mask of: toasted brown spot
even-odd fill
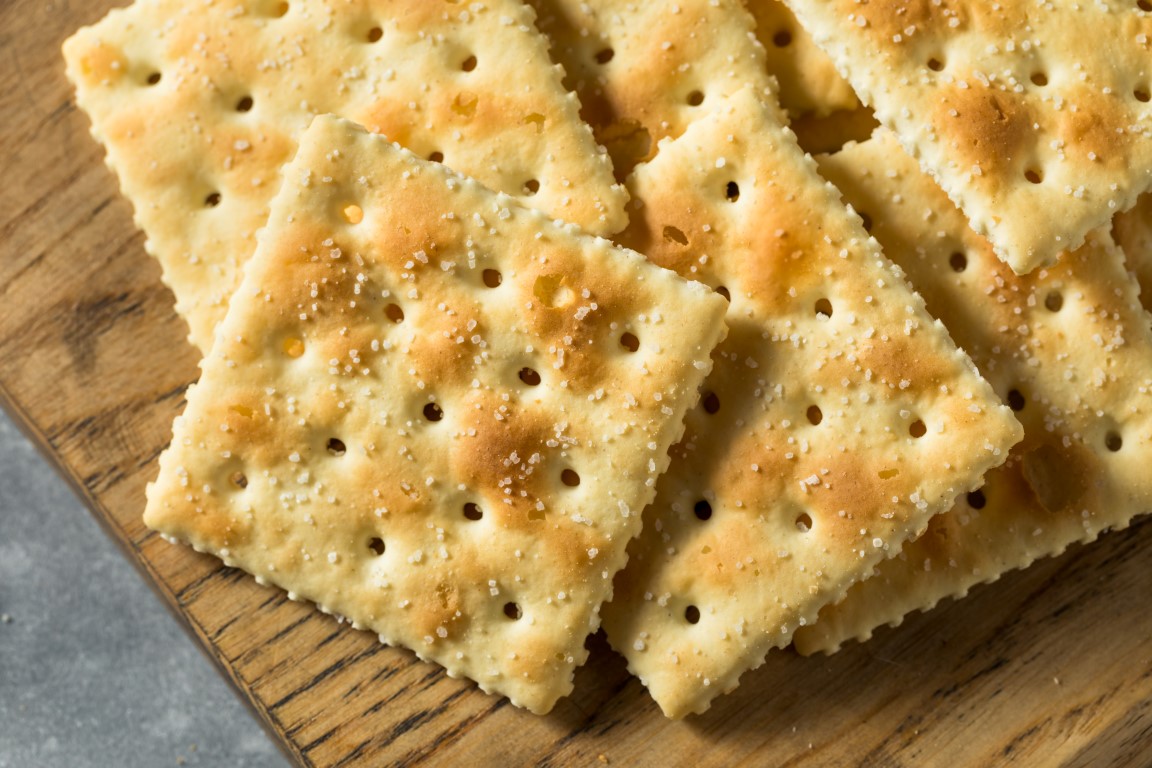
[[[298,358],[302,356],[305,350],[305,346],[302,340],[296,337],[285,337],[282,343],[282,348],[285,354],[292,358]]]
[[[359,224],[363,220],[364,214],[363,210],[359,205],[353,204],[347,204],[342,210],[342,214],[345,220],[350,224]]]
[[[991,162],[1010,163],[1017,160],[1022,150],[1029,142],[1033,120],[1028,107],[1022,100],[1023,96],[1000,91],[981,84],[973,77],[969,88],[947,87],[938,103],[933,122],[943,127],[947,137],[954,141],[958,155],[966,162],[974,164]]]

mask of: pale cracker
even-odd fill
[[[551,41],[552,55],[566,70],[565,83],[580,96],[583,116],[611,155],[618,178],[624,179],[636,164],[652,159],[662,138],[680,136],[690,124],[707,113],[717,102],[749,85],[761,91],[776,89],[766,71],[765,52],[754,36],[754,22],[740,0],[683,0],[672,5],[656,2],[627,2],[623,0],[526,0],[537,10],[539,27]]]
[[[547,43],[532,26],[532,12],[513,0],[495,0],[469,5],[433,0],[214,0],[139,0],[129,8],[113,11],[97,25],[80,30],[64,46],[68,74],[126,196],[131,200],[149,252],[161,262],[165,281],[175,293],[177,311],[190,323],[190,340],[204,352],[236,286],[280,181],[280,167],[294,154],[296,138],[316,113],[337,112],[386,135],[424,157],[440,157],[446,164],[553,216],[580,224],[596,234],[610,234],[624,227],[624,190],[614,185],[610,163],[578,116],[578,105],[547,58]]]
[[[861,106],[849,84],[840,76],[830,58],[817,46],[781,0],[745,0],[745,4],[755,20],[756,35],[765,50],[767,71],[778,81],[778,95],[781,106],[788,112],[792,120],[809,115],[824,117],[836,112],[855,110]]]
[[[993,256],[991,244],[968,228],[963,216],[886,131],[872,140],[820,160],[822,172],[842,189],[848,201],[872,217],[874,234],[926,299],[928,309],[941,319],[1025,426],[1025,436],[1005,465],[988,473],[983,487],[931,522],[925,536],[906,545],[899,557],[880,563],[874,576],[854,586],[841,604],[824,608],[816,624],[796,632],[796,646],[801,652],[834,651],[847,639],[869,637],[876,626],[899,623],[908,612],[929,609],[943,598],[964,595],[973,586],[1097,536],[1106,529],[1126,527],[1134,516],[1152,511],[1152,339],[1149,318],[1140,305],[1121,254],[1104,229],[1094,231],[1077,251],[1062,255],[1057,264],[1020,278]]]
[[[1152,185],[1152,5],[1145,0],[1097,0],[1082,3],[1003,0],[785,0],[817,43],[829,52],[865,104],[873,107],[880,122],[896,131],[902,143],[964,212],[973,227],[992,241],[998,255],[1020,274],[1053,261],[1060,252],[1079,247],[1088,231],[1105,224]]]
[[[1141,300],[1146,309],[1152,312],[1152,193],[1145,193],[1139,197],[1135,206],[1128,211],[1117,215],[1113,222],[1113,237],[1124,252],[1128,268],[1135,276],[1141,288]]]
[[[599,626],[598,613],[668,458],[723,332],[724,300],[633,254],[524,207],[334,117],[321,116],[305,134],[218,336],[148,493],[147,524],[376,633],[535,712],[546,712],[571,689],[573,670],[586,658],[585,637]]]
[[[770,649],[789,644],[793,632],[927,525],[929,518],[978,485],[987,469],[1002,462],[1021,433],[1017,423],[888,261],[779,122],[779,115],[746,90],[663,146],[654,161],[639,167],[630,181],[632,222],[621,238],[662,265],[709,284],[731,297],[728,339],[714,352],[715,367],[658,490],[612,601],[604,610],[607,636],[669,717],[706,710],[713,698],[735,688],[742,673],[761,664]]]

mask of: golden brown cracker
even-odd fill
[[[871,230],[925,298],[930,312],[940,318],[1024,425],[1025,435],[1005,465],[988,473],[982,488],[968,494],[949,512],[933,518],[924,537],[905,545],[899,557],[880,563],[873,577],[852,587],[842,603],[825,607],[816,623],[797,632],[796,645],[802,652],[833,651],[848,639],[869,637],[877,626],[900,623],[908,612],[931,609],[941,598],[962,596],[973,586],[1097,536],[1104,530],[1126,527],[1135,516],[1152,511],[1152,481],[1147,470],[1152,460],[1152,332],[1120,253],[1104,229],[1095,231],[1077,251],[1063,254],[1055,265],[1020,277],[995,258],[991,244],[968,228],[963,216],[886,131],[869,141],[820,160],[821,172],[842,189],[848,201],[874,222]]]
[[[709,365],[709,352],[724,333],[722,299],[628,252],[525,207],[335,117],[321,116],[306,132],[219,334],[148,492],[146,524],[379,634],[383,642],[405,647],[535,712],[545,712],[572,688],[572,672],[587,656],[584,645],[640,520]]]
[[[782,126],[780,113],[746,89],[664,145],[630,180],[632,222],[621,238],[659,264],[704,282],[729,298],[729,336],[713,355],[715,366],[657,491],[612,602],[604,610],[608,638],[671,718],[705,710],[713,698],[735,688],[742,673],[761,664],[770,649],[789,644],[793,632],[926,526],[930,517],[976,486],[987,469],[1003,461],[1020,428],[889,261]]]

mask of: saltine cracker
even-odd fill
[[[176,298],[176,309],[189,323],[191,342],[206,352],[267,214],[269,202],[280,185],[280,167],[294,155],[296,138],[316,114],[335,112],[386,135],[422,156],[434,158],[555,217],[578,223],[596,234],[610,234],[624,227],[624,189],[614,185],[610,164],[578,117],[578,106],[547,57],[547,44],[533,26],[531,11],[514,0],[493,0],[469,5],[439,0],[200,0],[139,0],[130,7],[110,12],[99,24],[78,31],[64,46],[68,74],[126,196]]]
[[[780,110],[745,89],[662,147],[654,160],[638,168],[630,179],[631,223],[621,240],[661,265],[706,283],[730,298],[728,339],[713,354],[715,366],[657,491],[612,602],[603,609],[608,638],[670,718],[705,710],[713,698],[735,688],[742,673],[763,663],[770,648],[788,645],[795,630],[926,527],[929,518],[978,485],[986,470],[1002,462],[1021,433],[1017,423],[882,253],[783,126]]]
[[[149,490],[145,523],[376,633],[534,712],[545,713],[572,688],[572,672],[587,656],[584,645],[640,520],[710,364],[709,352],[724,333],[724,300],[631,253],[529,209],[333,116],[320,116],[305,134],[214,345]]]
[[[992,241],[998,255],[1020,275],[1054,261],[1060,252],[1077,248],[1090,230],[1105,225],[1152,184],[1152,6],[1144,0],[1094,0],[1088,2],[1009,0],[785,0],[818,45],[827,50],[860,97],[959,206],[975,230]]]
[[[878,564],[875,575],[852,588],[842,603],[824,608],[815,624],[798,631],[794,640],[801,653],[832,652],[848,639],[867,639],[878,625],[899,624],[910,611],[931,609],[942,598],[964,596],[971,587],[1060,552],[1073,543],[1090,541],[1106,530],[1126,527],[1135,516],[1152,511],[1152,329],[1120,252],[1104,228],[1094,231],[1077,251],[1063,254],[1054,266],[1020,277],[996,258],[989,242],[972,231],[941,189],[919,169],[890,133],[881,130],[872,140],[819,159],[822,174],[838,185],[848,201],[873,220],[873,232],[952,334],[1023,423],[1026,434],[1005,465],[989,472],[982,487],[961,499],[951,511],[933,518],[924,536],[905,545],[899,556]]]

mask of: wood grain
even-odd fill
[[[1135,526],[990,585],[832,657],[806,659],[778,652],[705,716],[667,722],[599,636],[591,639],[592,659],[577,675],[576,693],[547,717],[532,716],[346,626],[205,557],[162,541],[140,523],[144,491],[196,368],[196,356],[139,234],[63,77],[58,45],[79,25],[97,20],[112,4],[9,0],[0,6],[0,151],[5,160],[0,202],[0,400],[81,494],[95,514],[300,765],[737,765],[1135,765],[1152,763],[1152,525]]]

